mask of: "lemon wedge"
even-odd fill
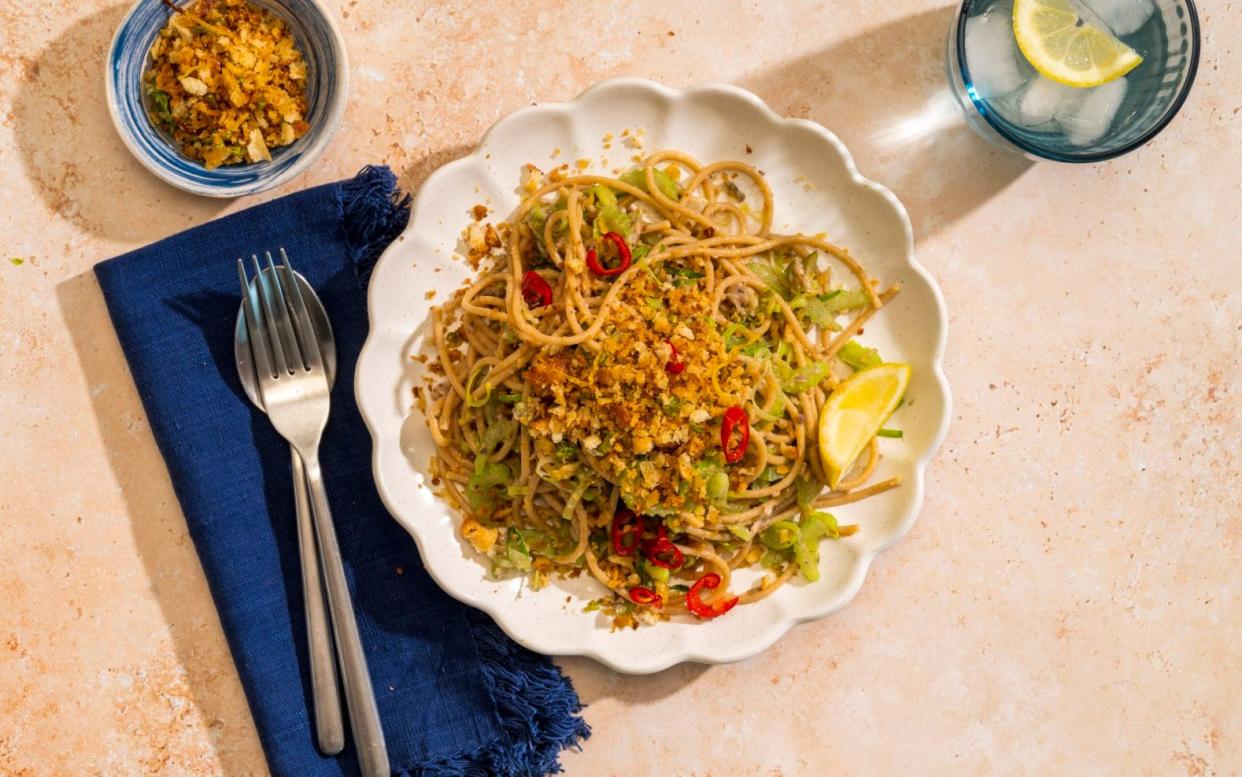
[[[1144,59],[1110,32],[1085,18],[1069,0],[1015,0],[1013,11],[1013,24],[1015,39],[1023,55],[1040,74],[1054,81],[1073,87],[1094,87],[1120,78],[1138,66]]]
[[[911,373],[910,365],[902,363],[883,363],[857,372],[838,386],[829,397],[820,415],[818,433],[820,454],[829,478],[829,485],[835,488],[863,450],[880,429],[900,403],[905,393]]]

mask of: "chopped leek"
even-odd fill
[[[486,456],[496,451],[513,433],[516,429],[517,424],[512,420],[502,416],[490,420],[478,442],[478,453]]]
[[[612,189],[602,185],[595,185],[591,190],[598,206],[598,212],[596,223],[602,225],[602,232],[614,231],[627,236],[630,231],[632,224],[629,215],[618,208],[618,200]]]
[[[681,198],[681,187],[679,183],[666,173],[658,169],[653,169],[653,177],[657,188],[666,198],[676,201]],[[620,180],[648,193],[646,175],[644,169],[633,169],[620,176]]]
[[[495,499],[494,488],[507,485],[510,480],[511,476],[509,467],[503,463],[490,462],[486,456],[480,455],[475,458],[474,472],[467,482],[465,491],[468,502],[472,509],[477,511],[484,510],[489,511],[495,507]]]
[[[544,227],[549,214],[547,210],[544,206],[537,206],[532,207],[527,217],[527,223],[538,240],[542,243],[543,237]]]
[[[736,347],[744,345],[748,342],[748,338],[744,333],[744,326],[735,322],[731,322],[726,327],[721,335],[727,350],[731,351]]]
[[[596,185],[592,187],[591,192],[595,197],[596,201],[601,208],[616,208],[618,203],[615,193],[608,187],[601,185]]]
[[[774,374],[782,390],[788,394],[799,394],[809,390],[827,378],[831,370],[829,363],[822,361],[812,361],[801,367],[795,369],[790,367],[778,359],[771,362]]]
[[[779,418],[784,417],[786,413],[787,401],[787,396],[782,392],[778,392],[771,408],[768,412],[772,416]]]
[[[481,398],[475,396],[479,381],[486,372],[490,372],[490,365],[475,365],[470,373],[465,387],[466,403],[469,407],[476,408],[486,405],[491,395],[492,387],[488,382],[484,381],[483,386],[484,391]]]
[[[799,538],[800,530],[797,524],[788,520],[783,520],[775,523],[763,530],[759,535],[760,544],[771,550],[783,550],[792,547]]]
[[[644,561],[640,568],[642,572],[648,579],[663,583],[668,583],[670,576],[670,570],[667,568],[645,561]]]
[[[747,528],[738,524],[729,524],[728,529],[733,535],[744,541],[749,542],[753,537],[753,533]]]
[[[760,559],[760,564],[766,568],[775,570],[783,567],[788,559],[788,552],[768,549],[764,553]]]
[[[603,226],[603,232],[616,232],[624,236],[628,236],[632,227],[632,222],[628,214],[616,207],[602,207],[599,211],[596,223]]]
[[[800,526],[800,535],[795,548],[795,558],[799,566],[799,572],[809,583],[819,580],[819,541],[826,535],[837,537],[838,533],[835,518],[830,514],[816,511],[804,516]]]
[[[778,342],[775,354],[776,358],[785,363],[788,364],[789,359],[792,355],[792,348],[788,341],[782,339]]]
[[[826,536],[837,540],[840,536],[838,525],[834,515],[820,511],[805,512],[799,528],[799,535],[794,548],[795,559],[799,566],[799,572],[808,582],[815,582],[819,577],[819,541]]]
[[[862,345],[851,339],[838,351],[838,358],[856,371],[879,365],[883,361],[876,350]]]
[[[757,259],[748,263],[748,267],[755,276],[772,290],[786,300],[792,299],[794,295],[786,273],[783,269],[775,265],[770,261],[762,259]]]
[[[808,513],[813,505],[814,499],[822,492],[822,487],[818,482],[811,478],[806,476],[799,476],[795,482],[795,493],[798,505],[804,515]]]
[[[800,294],[790,301],[790,307],[796,311],[801,310],[813,326],[831,331],[840,331],[841,327],[835,320],[836,311],[824,299],[830,295]]]
[[[765,484],[769,484],[780,481],[783,476],[776,469],[773,465],[767,465],[756,480]]]
[[[525,571],[531,568],[531,556],[529,547],[521,531],[515,527],[508,530],[506,552],[507,558],[515,568]]]
[[[864,289],[848,290],[837,289],[818,296],[818,300],[823,304],[828,312],[833,313],[866,307],[870,302],[869,296]]]

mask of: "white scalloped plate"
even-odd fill
[[[947,431],[951,399],[941,363],[948,328],[945,307],[935,282],[914,258],[910,220],[892,192],[859,175],[848,152],[836,136],[813,122],[779,117],[754,95],[734,86],[711,85],[676,91],[646,80],[628,78],[602,82],[570,102],[526,107],[498,121],[472,154],[443,166],[427,179],[416,197],[408,228],[378,261],[369,286],[370,334],[357,365],[355,392],[374,441],[373,468],[378,490],[391,513],[414,536],[427,570],[449,594],[490,614],[509,635],[534,651],[554,655],[588,655],[624,673],[651,673],[685,661],[720,663],[748,658],[772,644],[794,624],[821,618],[842,607],[857,593],[874,556],[897,541],[912,525],[922,500],[924,467]],[[775,193],[777,232],[827,232],[832,240],[849,248],[882,283],[901,282],[904,290],[866,327],[865,340],[889,360],[911,362],[914,376],[906,400],[889,424],[905,430],[904,439],[883,440],[880,476],[902,475],[902,487],[833,511],[841,521],[862,525],[856,536],[823,545],[821,579],[814,584],[790,583],[760,603],[737,608],[717,621],[676,620],[649,628],[611,632],[601,614],[583,612],[583,606],[601,593],[593,579],[559,581],[536,593],[517,580],[490,581],[480,557],[460,539],[455,528],[459,519],[430,489],[425,472],[434,449],[421,412],[412,408],[412,387],[419,384],[422,366],[411,358],[423,349],[430,306],[448,296],[468,276],[469,268],[453,256],[473,205],[485,202],[499,221],[519,203],[516,186],[524,162],[544,168],[589,157],[597,170],[630,166],[633,153],[619,137],[625,129],[641,131],[646,152],[675,147],[703,160],[744,159],[762,170]]]

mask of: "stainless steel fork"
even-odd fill
[[[321,352],[305,301],[293,276],[286,253],[281,249],[281,264],[276,266],[269,251],[266,255],[269,272],[263,272],[256,254],[253,258],[260,303],[244,293],[248,286],[244,261],[238,258],[238,271],[243,290],[244,307],[262,399],[275,429],[296,449],[303,461],[312,502],[317,538],[351,728],[364,777],[389,777],[389,762],[375,698],[341,558],[319,460],[319,446],[330,411],[329,387]]]

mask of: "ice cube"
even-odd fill
[[[1064,85],[1040,75],[1024,92],[1019,108],[1021,124],[1035,126],[1051,121],[1060,112],[1066,112],[1072,107],[1070,103],[1075,103],[1083,97],[1084,90]]]
[[[1107,130],[1112,123],[1126,95],[1128,83],[1124,77],[1087,90],[1082,98],[1074,104],[1058,112],[1057,117],[1071,145],[1086,146],[1098,140]]]
[[[988,99],[988,106],[997,114],[1011,124],[1022,125],[1022,121],[1020,109],[1020,103],[1026,87],[1024,87],[1000,97],[996,97]]]
[[[1119,36],[1129,35],[1138,31],[1156,10],[1152,0],[1080,0],[1084,5],[1100,18],[1113,34]]]
[[[990,11],[967,20],[965,30],[966,64],[977,95],[987,98],[1006,94],[1019,88],[1025,83],[1026,78],[1021,68],[1021,54],[1014,39],[1011,14]]]

